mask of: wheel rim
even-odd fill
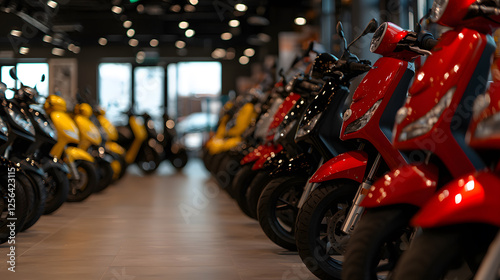
[[[2,209],[2,211],[0,217],[0,228],[6,225],[7,224],[8,210],[8,194],[7,189],[4,189],[3,187],[0,189],[2,194],[2,198],[0,201],[0,209]]]
[[[297,206],[300,199],[301,193],[296,187],[292,187],[286,192],[281,195],[277,198],[272,216],[273,221],[275,221],[276,228],[283,233],[290,236],[290,238],[294,238],[295,228],[295,223],[298,212],[298,208]]]
[[[46,182],[45,187],[46,185],[46,194],[47,192],[46,200],[48,201],[52,200],[56,196],[57,188],[57,183],[54,176],[49,172],[45,181]]]
[[[88,175],[86,171],[83,167],[78,167],[77,170],[79,174],[80,178],[79,180],[74,180],[76,179],[71,180],[71,194],[75,195],[79,193],[84,191],[87,187],[88,183]]]

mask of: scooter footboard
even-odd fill
[[[481,172],[479,173],[466,175],[449,183],[431,198],[428,202],[417,214],[412,221],[412,224],[420,226],[424,228],[466,223],[485,223],[500,227],[500,205],[497,200],[500,196],[500,177],[490,172]]]
[[[374,183],[360,205],[368,208],[399,204],[408,204],[422,207],[435,193],[437,187],[438,175],[437,167],[430,165],[406,165],[388,173]]]
[[[350,179],[355,181],[361,183],[363,180],[367,165],[368,159],[368,154],[363,151],[351,151],[344,153],[337,156],[323,164],[314,174],[311,178],[309,182],[312,183],[319,183],[336,179]]]
[[[87,152],[79,148],[75,147],[67,147],[65,152],[69,160],[69,162],[73,162],[76,160],[83,160],[91,162],[95,162],[95,159]]]

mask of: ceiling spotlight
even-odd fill
[[[113,6],[111,9],[112,12],[116,14],[118,14],[122,13],[123,9],[121,7],[117,6]]]
[[[51,8],[55,9],[57,7],[58,3],[54,1],[50,0],[47,2],[47,6],[49,6]]]
[[[150,42],[150,46],[153,47],[157,47],[159,45],[159,41],[156,39],[152,39]]]
[[[144,7],[142,4],[138,4],[140,5],[137,5],[136,9],[138,13],[143,13],[145,8]]]
[[[189,38],[190,37],[194,36],[195,32],[193,29],[187,29],[185,32],[185,36]]]
[[[29,53],[29,48],[27,47],[20,47],[19,52],[19,53],[24,55],[28,53]]]
[[[175,47],[179,49],[181,49],[185,47],[186,45],[187,44],[183,41],[181,40],[179,40],[175,42]]]
[[[251,57],[255,55],[255,50],[252,48],[248,48],[244,50],[244,55],[248,57]]]
[[[220,59],[225,57],[226,55],[226,50],[225,50],[221,48],[217,48],[212,52],[211,57],[215,59]]]
[[[249,8],[244,4],[240,3],[235,5],[235,9],[240,12],[244,12]]]
[[[228,23],[230,27],[238,27],[240,24],[241,23],[237,20],[230,20],[229,23]]]
[[[173,12],[180,12],[181,10],[181,6],[177,4],[172,6],[171,5],[170,10]]]
[[[130,39],[128,43],[129,43],[130,46],[135,47],[138,45],[138,40],[136,39]]]
[[[51,43],[53,38],[51,37],[53,36],[48,35],[44,35],[43,39],[42,40],[47,43]]]
[[[189,23],[186,21],[182,21],[180,22],[179,22],[178,26],[180,27],[178,28],[185,29],[189,27]]]
[[[199,1],[197,0],[189,0],[189,3],[192,5],[197,5]]]
[[[228,48],[226,52],[226,55],[224,59],[229,60],[231,60],[235,58],[236,54],[236,52],[234,48]]]
[[[232,34],[228,32],[223,33],[221,35],[221,39],[224,40],[230,40],[232,38]]]
[[[140,64],[143,63],[146,57],[146,55],[144,51],[139,51],[136,56],[136,62]]]
[[[132,22],[129,20],[128,20],[124,22],[123,25],[124,28],[130,28],[132,26]]]
[[[12,31],[11,29],[10,35],[17,37],[20,37],[22,35],[22,31],[14,29]]]
[[[63,56],[65,52],[64,49],[58,48],[53,48],[52,50],[52,54],[58,56]]]
[[[298,17],[294,19],[294,23],[297,25],[301,26],[306,24],[307,22],[305,18],[303,17]]]
[[[76,46],[72,43],[68,45],[68,50],[73,51],[73,50],[75,47]]]
[[[249,63],[249,58],[246,56],[241,56],[239,59],[239,63],[243,65],[245,65]]]
[[[135,34],[135,30],[133,29],[128,29],[126,33],[128,37],[133,37]]]
[[[184,6],[184,10],[187,12],[194,12],[196,9],[193,5],[187,4]]]
[[[100,38],[99,38],[98,42],[101,46],[105,46],[108,42],[108,40],[106,38],[102,37]]]
[[[81,48],[79,46],[75,46],[72,51],[74,51],[72,52],[76,54],[80,53]]]

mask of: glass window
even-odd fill
[[[123,124],[127,122],[127,118],[122,112],[127,111],[131,105],[131,95],[132,67],[130,63],[101,63],[98,70],[99,84],[98,97],[100,105],[106,110],[106,114],[110,121],[116,124]]]
[[[168,86],[168,100],[167,104],[168,104],[167,112],[170,117],[173,117],[177,116],[177,64],[173,63],[167,66],[168,80],[167,84]]]
[[[2,66],[0,71],[1,79],[7,86],[7,88],[20,88],[20,82],[27,86],[36,87],[40,95],[44,96],[48,96],[48,74],[49,68],[47,63],[18,63],[17,66],[7,66]],[[16,84],[14,79],[12,79],[9,73],[10,69],[14,67],[17,67],[17,71],[16,74],[19,80],[20,81]],[[6,93],[6,97],[10,99],[13,97],[14,92],[9,89]],[[41,79],[42,75],[45,75],[45,79],[42,83]]]
[[[136,67],[134,70],[134,106],[135,112],[139,114],[148,113],[154,120],[157,131],[163,131],[163,127],[162,125],[163,121],[165,86],[165,71],[163,67],[159,66],[148,66],[146,67]]]
[[[181,62],[177,64],[177,88],[179,96],[192,96],[198,94],[219,96],[221,92],[221,62]]]
[[[2,82],[5,83],[8,89],[5,93],[7,98],[9,99],[13,97],[14,93],[11,89],[16,87],[16,83],[14,79],[12,79],[9,73],[10,69],[15,67],[13,66],[2,66],[0,71],[1,79]]]

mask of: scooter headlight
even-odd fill
[[[279,129],[275,135],[274,140],[276,143],[281,137],[285,137],[295,125],[297,122],[296,118],[295,120],[292,121],[283,128],[281,129]],[[281,128],[281,126],[279,127]]]
[[[430,20],[434,22],[438,22],[440,20],[444,13],[446,9],[449,2],[449,0],[435,0],[433,4],[431,13],[430,18]]]
[[[34,118],[37,123],[42,130],[53,139],[57,140],[57,135],[54,129],[50,123],[46,120],[42,119],[42,116],[41,118],[38,112],[36,114],[35,112]]]
[[[423,116],[412,123],[403,128],[401,133],[399,137],[399,141],[402,142],[422,135],[430,131],[435,124],[436,124],[444,110],[449,106],[453,97],[456,87],[454,87],[449,90],[433,108]],[[400,116],[397,118],[401,118]]]
[[[8,136],[8,127],[4,120],[1,117],[0,120],[0,129],[1,133],[2,133],[6,136]]]
[[[73,138],[73,140],[79,141],[79,136],[77,132],[73,130],[69,129],[64,129],[66,130],[63,130],[66,135],[67,136],[71,138]]]
[[[348,125],[346,128],[344,133],[347,134],[357,131],[362,128],[367,124],[374,114],[380,105],[382,101],[382,99],[381,99],[375,103],[364,115]]]
[[[295,137],[295,139],[301,138],[301,137],[305,136],[311,132],[311,131],[315,126],[321,117],[322,116],[322,112],[320,112],[312,118],[311,119],[309,122],[301,126],[297,131]]]
[[[33,135],[35,134],[35,131],[33,126],[31,122],[26,116],[16,109],[16,110],[11,109],[13,108],[8,108],[8,112],[11,117],[17,125],[18,125],[28,132]]]

